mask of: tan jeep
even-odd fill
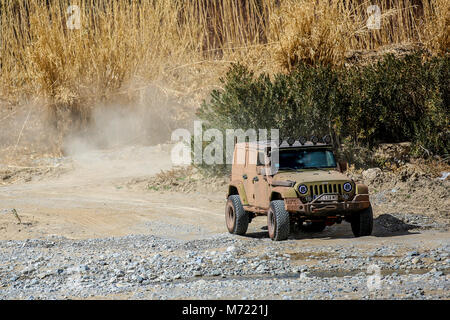
[[[331,145],[326,143],[318,143],[318,139],[313,137],[311,142],[303,138],[301,142],[291,139],[284,141],[272,152],[270,141],[260,143],[254,142],[236,143],[234,151],[231,178],[228,190],[225,214],[227,228],[231,234],[244,235],[253,218],[260,215],[267,215],[268,231],[271,240],[286,240],[294,227],[305,231],[321,232],[328,226],[345,221],[350,222],[353,233],[356,237],[371,235],[373,225],[373,215],[368,192],[368,187],[362,184],[357,184],[344,174],[347,167],[346,163],[337,163]],[[276,150],[279,156],[274,157]]]

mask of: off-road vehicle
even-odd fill
[[[344,174],[347,169],[347,162],[336,162],[330,137],[323,137],[323,143],[319,143],[317,137],[312,137],[310,142],[301,137],[298,142],[292,138],[277,144],[275,149],[271,141],[261,142],[247,142],[235,144],[231,177],[228,189],[225,214],[227,228],[231,234],[245,235],[249,224],[256,216],[267,215],[268,232],[271,240],[286,240],[293,229],[314,232],[324,231],[325,227],[344,221],[350,222],[354,237],[365,236],[372,234],[373,214],[367,185],[358,184]]]

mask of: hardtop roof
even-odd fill
[[[313,142],[309,141],[308,140],[305,144],[301,144],[299,141],[295,141],[292,145],[290,145],[285,141],[284,141],[278,146],[280,149],[293,148],[318,148],[316,147],[325,148],[332,148],[332,145],[323,143],[318,143],[314,144]],[[272,147],[272,142],[274,142],[276,146],[278,144],[276,141],[270,140],[264,140],[262,141],[254,141],[242,142],[236,143],[236,147],[241,146],[246,146],[248,145],[251,149],[255,148],[259,150],[263,150],[267,148],[268,147]]]

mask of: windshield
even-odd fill
[[[285,150],[279,150],[279,163],[275,166],[281,170],[285,169],[286,170],[308,169],[321,168],[329,168],[336,167],[336,162],[333,154],[331,150],[309,149],[287,149]]]

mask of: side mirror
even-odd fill
[[[343,173],[347,171],[348,167],[348,163],[344,161],[338,163],[339,169],[340,172]]]

